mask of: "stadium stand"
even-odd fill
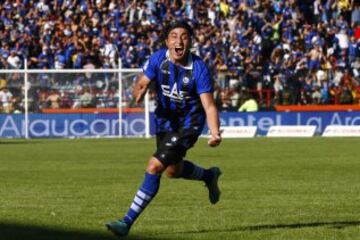
[[[124,68],[140,68],[151,53],[161,47],[161,26],[172,19],[187,19],[195,28],[194,51],[206,61],[212,70],[216,80],[216,99],[221,111],[237,111],[244,98],[244,92],[251,92],[262,109],[280,105],[349,104],[360,104],[360,4],[358,0],[218,0],[160,0],[156,1],[104,0],[80,0],[76,1],[60,0],[53,1],[43,0],[0,0],[0,68],[20,69],[24,67],[24,58],[28,59],[28,68],[46,69],[81,68],[116,68],[120,56]],[[80,106],[76,101],[84,91],[71,89],[74,97],[66,95],[60,107]],[[20,80],[14,76],[0,76],[10,91]],[[50,86],[43,86],[35,98],[46,97],[51,94]],[[98,106],[97,97],[91,105]],[[91,92],[95,96],[102,93]],[[107,99],[111,106],[113,100]]]

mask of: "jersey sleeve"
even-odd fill
[[[150,57],[145,63],[143,67],[143,73],[151,80],[153,80],[156,76],[156,66],[158,59],[157,53],[150,56]]]
[[[207,93],[212,93],[213,91],[213,84],[211,76],[209,70],[206,65],[203,65],[201,70],[202,70],[198,77],[196,79],[196,84],[197,92],[198,94]]]

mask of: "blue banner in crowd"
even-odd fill
[[[83,137],[119,136],[119,127],[118,114],[29,114],[29,136],[33,138],[64,137]],[[317,133],[321,134],[327,125],[360,125],[360,112],[266,112],[246,113],[233,112],[229,113],[221,113],[221,126],[258,126],[258,135],[266,135],[270,126],[277,125],[313,125],[317,126]],[[0,114],[0,137],[10,137],[19,138],[25,136],[25,122],[23,114],[16,114],[10,115],[4,114]],[[145,121],[143,113],[131,113],[123,115],[122,126],[122,134],[125,136],[141,136],[145,135]],[[154,134],[154,127],[151,123],[151,134]],[[207,129],[203,131],[206,133]]]

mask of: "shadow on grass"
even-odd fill
[[[225,229],[214,229],[193,231],[189,231],[181,232],[182,233],[198,233],[219,232],[230,232],[253,231],[270,230],[287,229],[298,229],[305,228],[322,227],[326,227],[336,229],[342,229],[347,227],[360,226],[360,221],[335,221],[333,222],[319,222],[305,223],[283,224],[267,224],[263,225],[245,226],[241,226]]]
[[[8,223],[0,223],[0,239],[13,240],[91,240],[114,240],[119,238],[113,235],[105,230],[97,232],[93,231],[67,230],[56,228],[27,225]],[[208,233],[215,232],[219,233],[224,232],[259,231],[263,230],[286,229],[295,229],[317,227],[326,227],[338,229],[342,229],[347,227],[360,226],[360,221],[335,221],[333,222],[321,222],[305,223],[283,224],[253,225],[255,226],[242,226],[225,229],[206,229],[194,231],[185,231],[173,232],[170,234],[189,234]],[[132,240],[158,240],[162,239],[161,234],[157,234],[157,236],[142,236],[134,234],[129,234],[131,235],[120,239]],[[169,233],[164,234],[168,235]]]
[[[99,230],[99,232],[82,231],[74,230],[65,230],[56,228],[27,225],[8,223],[0,223],[0,239],[13,240],[77,240],[112,240],[119,239],[118,237],[114,236],[109,232]],[[145,236],[135,235],[131,235],[120,239],[133,240],[154,240],[158,238],[150,238]]]
[[[324,227],[340,229],[348,227],[359,226],[360,226],[360,221],[335,221],[333,222],[322,222],[304,223],[284,224],[264,225],[252,226],[244,227],[244,230],[251,231],[263,230],[270,229],[280,229],[285,228],[292,229],[318,227]]]

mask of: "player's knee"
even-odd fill
[[[166,176],[169,178],[178,178],[180,177],[180,173],[182,173],[178,170],[180,169],[169,167],[168,167],[165,172]]]
[[[160,174],[164,171],[164,167],[160,161],[154,158],[151,158],[147,166],[146,171],[147,172],[151,174]]]
[[[147,172],[151,174],[159,174],[163,172],[161,171],[163,171],[161,167],[155,164],[149,164],[146,169],[146,173]]]

